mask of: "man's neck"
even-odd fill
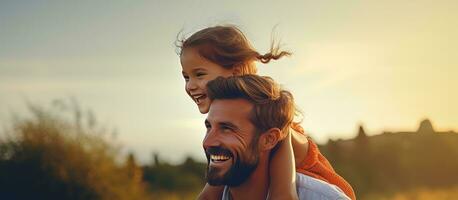
[[[230,187],[229,190],[233,200],[245,199],[260,200],[266,200],[269,186],[268,167],[268,159],[260,159],[258,166],[255,170],[245,182],[238,186],[234,187]]]

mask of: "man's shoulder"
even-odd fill
[[[296,173],[296,185],[299,199],[303,200],[304,199],[333,200],[345,200],[349,199],[341,189],[334,185],[318,179],[300,173]]]

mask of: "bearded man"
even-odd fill
[[[208,160],[207,173],[207,182],[213,186],[225,185],[222,199],[238,199],[263,200],[267,198],[269,185],[269,162],[270,154],[281,140],[291,140],[288,131],[292,123],[296,110],[291,93],[280,88],[271,78],[254,75],[244,75],[225,78],[220,77],[207,83],[207,92],[211,102],[210,109],[205,124],[207,128],[207,132],[203,142],[203,146]],[[299,199],[350,199],[345,193],[336,186],[304,174],[296,173],[296,189]]]

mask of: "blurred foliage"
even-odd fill
[[[428,120],[422,122],[418,131],[408,132],[385,133],[373,136],[367,136],[364,130],[361,126],[356,138],[347,140],[330,141],[325,145],[321,145],[320,149],[333,165],[336,171],[348,181],[354,188],[359,199],[379,200],[396,199],[394,200],[415,199],[423,200],[430,199],[458,199],[458,141],[458,134],[454,132],[435,132]],[[162,194],[161,199],[192,199],[197,195],[204,183],[202,179],[205,172],[205,163],[199,163],[189,158],[181,165],[173,165],[160,161],[157,154],[154,154],[154,163],[144,168],[145,180],[155,186],[156,193]],[[190,194],[195,189],[195,194],[184,198],[185,194]]]
[[[144,175],[144,179],[149,185],[149,190],[156,196],[162,197],[159,199],[195,199],[195,198],[206,183],[205,178],[206,163],[198,162],[191,157],[187,157],[183,163],[177,165],[173,165],[160,160],[159,156],[156,152],[153,156],[153,162],[149,165],[143,166]]]
[[[408,132],[385,133],[373,136],[367,136],[364,130],[361,126],[356,138],[347,140],[330,141],[325,145],[321,145],[320,149],[333,165],[336,171],[348,181],[354,188],[359,199],[394,199],[398,200],[409,199],[458,199],[458,148],[458,134],[454,132],[435,132],[429,121],[424,121],[418,131]],[[183,197],[179,195],[188,194],[195,189],[195,196],[205,182],[198,182],[199,178],[204,177],[205,163],[199,163],[189,158],[181,165],[173,165],[160,161],[157,154],[154,154],[153,164],[144,168],[145,180],[155,186],[156,190],[163,195],[161,199],[193,199],[194,196]]]
[[[450,187],[433,189],[427,188],[418,188],[411,190],[405,191],[401,191],[389,196],[378,194],[371,194],[367,195],[366,199],[375,200],[454,200],[458,199],[458,187],[454,186],[456,187]]]
[[[458,134],[452,131],[446,132],[435,132],[434,130],[424,131],[421,125],[418,132],[402,132],[392,133],[386,132],[382,134],[368,137],[361,126],[358,137],[350,140],[329,141],[326,145],[320,147],[320,149],[333,165],[336,171],[346,179],[354,188],[357,195],[363,199],[374,199],[368,196],[375,194],[384,194],[385,197],[405,191],[432,191],[450,187],[458,186]],[[406,196],[411,196],[411,193],[402,194]],[[427,188],[428,190],[420,190],[417,188]],[[429,121],[428,125],[431,126]]]
[[[153,154],[152,162],[143,166],[138,165],[133,154],[128,154],[125,160],[119,160],[120,153],[119,148],[113,141],[112,131],[99,127],[91,111],[83,112],[75,102],[66,103],[57,100],[49,110],[35,105],[28,106],[31,114],[28,118],[15,117],[11,127],[5,129],[3,136],[0,140],[0,199],[7,199],[168,199],[194,199],[205,184],[205,173],[206,163],[200,162],[188,156],[181,164],[171,164],[161,160],[158,153]],[[423,121],[418,131],[412,132],[385,133],[373,136],[367,136],[362,126],[356,138],[348,140],[331,140],[325,145],[319,146],[322,152],[334,166],[335,170],[353,186],[359,199],[393,199],[397,200],[410,199],[458,199],[458,136],[456,132],[435,132],[429,121]]]
[[[125,165],[115,161],[119,148],[107,142],[109,135],[105,129],[98,128],[92,114],[84,115],[78,106],[69,106],[63,102],[57,101],[52,108],[45,108],[29,104],[30,118],[14,118],[12,126],[5,129],[5,136],[0,141],[0,189],[1,199],[108,199],[149,199],[142,178],[141,168],[136,165],[132,154]],[[64,115],[62,111],[70,111],[70,115]]]

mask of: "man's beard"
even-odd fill
[[[250,146],[250,154],[244,157],[250,160],[245,161],[241,159],[241,155],[238,155],[237,158],[228,171],[222,176],[218,176],[220,169],[210,168],[209,165],[210,161],[208,157],[207,172],[206,177],[207,181],[210,185],[215,186],[225,185],[233,187],[234,186],[238,186],[247,180],[256,168],[259,162],[259,152],[256,147],[257,142],[252,142]],[[217,148],[216,151],[220,150],[221,151],[228,151],[222,148]]]

